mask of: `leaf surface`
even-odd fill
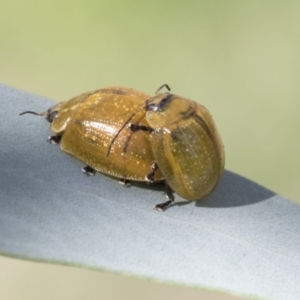
[[[160,281],[225,291],[245,295],[254,295],[271,299],[298,299],[300,292],[300,207],[293,203],[249,180],[229,171],[225,172],[217,188],[207,198],[197,202],[187,202],[176,195],[177,203],[162,213],[153,210],[154,205],[164,201],[163,187],[158,185],[134,184],[129,188],[121,187],[116,179],[100,174],[93,177],[84,176],[80,170],[85,165],[61,151],[57,145],[51,145],[45,141],[50,133],[48,124],[43,118],[32,115],[18,115],[27,109],[41,112],[53,105],[52,101],[0,84],[0,114],[1,126],[0,169],[0,253],[13,257],[81,266],[149,278]]]

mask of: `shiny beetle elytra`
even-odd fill
[[[158,210],[163,210],[175,201],[172,190],[187,200],[199,200],[211,192],[216,185],[224,168],[224,148],[219,134],[208,110],[200,104],[185,98],[169,93],[157,93],[162,87],[170,88],[164,84],[153,97],[132,89],[123,87],[110,87],[83,94],[68,101],[60,103],[39,114],[31,111],[26,111],[21,114],[31,113],[46,117],[51,124],[51,130],[56,134],[47,139],[52,143],[59,143],[62,150],[88,165],[82,170],[90,176],[96,170],[121,179],[123,183],[127,184],[128,180],[150,182],[165,181],[168,201],[154,206]]]
[[[222,141],[215,124],[208,110],[203,106],[191,100],[173,94],[165,93],[161,93],[147,100],[146,105],[146,119],[149,126],[153,129],[149,136],[149,140],[155,160],[165,179],[168,184],[177,194],[186,199],[192,201],[198,200],[209,194],[217,184],[224,169],[225,157]],[[165,204],[167,206],[172,203],[172,198],[170,202]],[[169,88],[166,84],[161,87],[165,87]],[[164,209],[164,203],[161,208]]]

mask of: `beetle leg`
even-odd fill
[[[130,123],[128,127],[130,130],[130,131],[134,132],[139,130],[144,131],[152,132],[153,130],[152,128],[142,125],[134,124]]]
[[[90,176],[94,176],[96,171],[92,167],[88,166],[87,166],[83,168],[82,167],[82,172],[86,175]]]
[[[124,178],[122,179],[121,180],[120,178],[119,183],[125,187],[130,187],[131,186],[131,182],[128,180]]]
[[[61,136],[60,135],[56,135],[54,136],[49,136],[47,139],[48,142],[52,144],[59,144],[61,140]]]
[[[173,203],[174,203],[175,199],[173,193],[173,192],[170,187],[167,183],[166,181],[165,183],[166,191],[166,195],[169,200],[165,202],[155,205],[154,209],[158,211],[163,211]]]
[[[147,183],[147,184],[152,183],[154,182],[154,178],[155,172],[158,168],[157,164],[155,163],[153,163],[151,167],[151,171],[146,175],[145,179]]]

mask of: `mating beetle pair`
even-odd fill
[[[56,135],[48,138],[51,143],[59,143],[62,150],[84,162],[88,166],[83,170],[88,174],[92,174],[96,170],[121,179],[125,182],[129,180],[150,182],[165,181],[168,201],[154,206],[158,210],[163,210],[175,201],[172,190],[187,200],[199,200],[211,192],[219,180],[224,168],[224,150],[220,135],[207,109],[194,101],[169,93],[158,93],[164,86],[169,90],[168,85],[163,85],[153,97],[132,89],[123,87],[110,87],[83,94],[68,101],[60,103],[39,114],[34,112],[28,111],[22,113],[31,113],[46,117],[51,124],[51,129]]]

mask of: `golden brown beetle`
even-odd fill
[[[89,165],[82,170],[87,174],[93,174],[95,170],[117,177],[127,182],[128,180],[152,182],[165,180],[168,201],[154,206],[158,210],[163,210],[175,200],[171,189],[187,200],[198,200],[211,192],[217,183],[224,168],[224,154],[222,142],[214,123],[208,111],[202,106],[188,99],[168,93],[161,93],[151,97],[139,91],[123,87],[109,87],[90,93],[85,93],[68,101],[57,104],[41,114],[29,111],[21,113],[31,113],[43,116],[51,123],[51,130],[57,135],[47,138],[52,143],[60,143],[61,149]],[[170,88],[164,84],[159,90],[163,87]]]
[[[148,100],[146,106],[146,119],[148,124],[153,130],[150,135],[149,139],[154,157],[157,164],[169,186],[178,194],[182,197],[188,200],[198,200],[204,197],[212,191],[219,180],[224,168],[225,158],[223,145],[215,124],[208,110],[203,106],[191,100],[173,94],[165,93],[161,93]],[[161,206],[162,209],[172,203],[172,199]],[[164,85],[169,89],[168,85]]]

